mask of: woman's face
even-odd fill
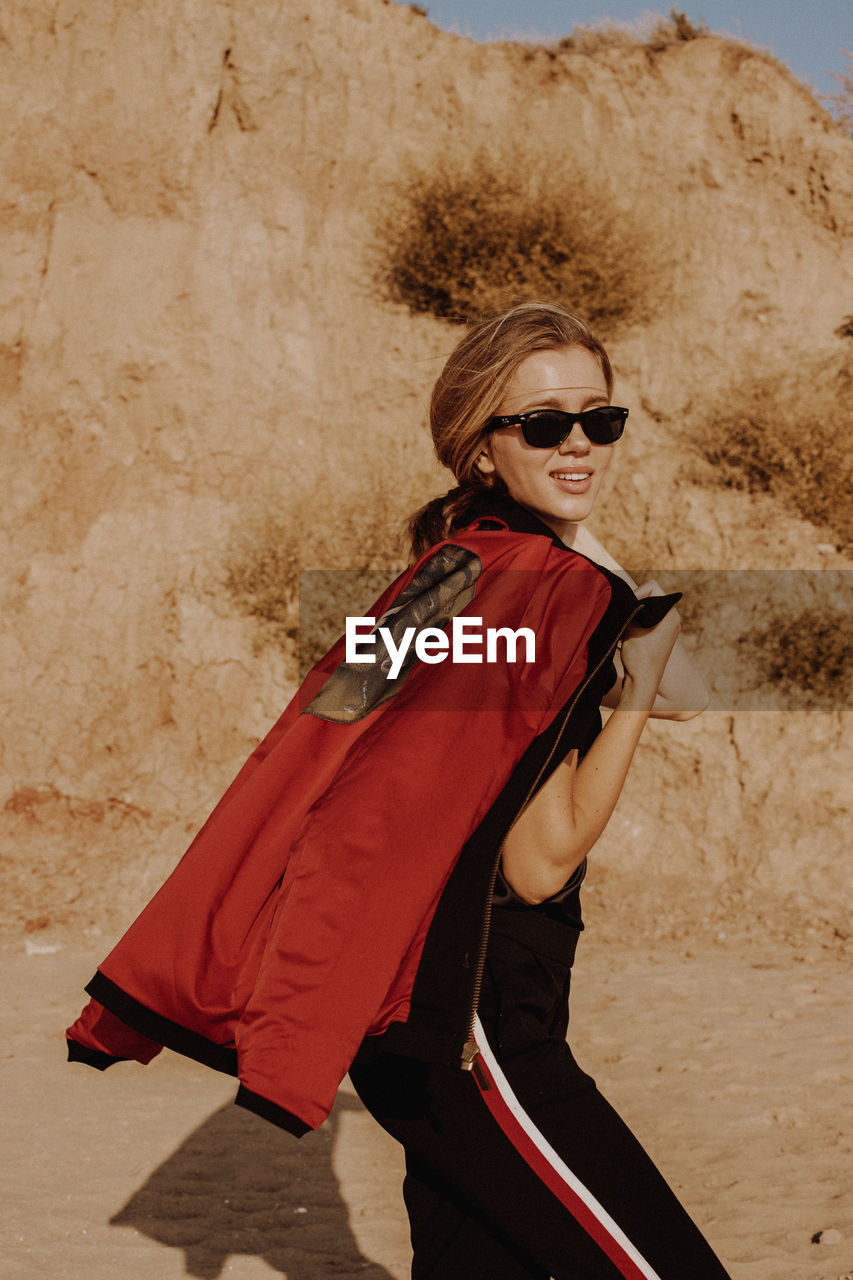
[[[536,448],[525,443],[520,425],[497,428],[489,434],[476,464],[483,475],[496,474],[504,481],[512,497],[546,523],[564,541],[571,545],[577,523],[589,516],[612,454],[613,444],[601,445],[590,443],[577,422],[565,440],[555,449]],[[610,403],[604,374],[596,356],[585,348],[574,345],[534,352],[521,361],[494,415],[503,416],[543,408],[556,408],[572,414]]]

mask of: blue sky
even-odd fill
[[[852,66],[841,50],[853,50],[853,0],[714,0],[703,0],[697,5],[680,3],[676,6],[694,21],[704,17],[712,30],[736,35],[771,51],[822,94],[833,93],[839,88],[831,73],[850,72]],[[633,3],[629,0],[604,0],[599,4],[577,0],[421,0],[433,24],[482,41],[501,37],[553,39],[566,35],[574,25],[594,23],[608,18],[614,21],[633,21],[654,10],[668,14],[672,3]]]

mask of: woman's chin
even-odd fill
[[[576,525],[586,519],[592,511],[593,499],[589,494],[581,497],[573,497],[565,501],[534,508],[535,514],[565,541],[573,535]]]

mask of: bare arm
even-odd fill
[[[603,831],[619,798],[633,755],[654,703],[657,688],[681,625],[673,609],[655,628],[630,627],[623,642],[624,674],[618,704],[580,764],[574,751],[552,774],[510,829],[502,847],[502,865],[505,878],[522,900],[538,903],[561,889]]]
[[[650,715],[655,718],[685,721],[697,716],[707,707],[710,700],[710,691],[700,673],[679,639],[672,650],[661,680]],[[582,525],[577,525],[572,547],[619,576],[642,598],[659,590],[653,580],[640,587],[594,536]],[[603,700],[603,705],[613,709],[618,705],[620,694],[618,681]],[[619,653],[614,657],[618,678],[623,676],[623,668]]]

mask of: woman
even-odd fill
[[[476,1022],[477,1081],[444,1064],[406,1054],[398,1026],[365,1041],[350,1076],[365,1105],[407,1149],[405,1196],[411,1222],[415,1280],[487,1277],[501,1280],[628,1276],[699,1280],[727,1274],[644,1152],[575,1061],[566,1043],[569,973],[581,924],[579,894],[586,856],[611,816],[648,715],[684,720],[704,709],[708,692],[678,643],[679,617],[672,609],[651,628],[630,624],[621,639],[621,681],[608,661],[603,702],[614,708],[603,730],[597,713],[576,716],[559,749],[566,756],[523,807],[502,841]],[[531,303],[471,329],[448,361],[433,395],[431,419],[437,457],[456,474],[459,488],[423,508],[410,522],[415,555],[476,515],[501,517],[511,529],[546,538],[623,573],[580,524],[591,512],[626,414],[610,407],[612,376],[607,354],[582,322],[560,309]],[[463,873],[461,859],[443,895],[432,931],[443,942],[465,898],[454,883]],[[429,987],[429,939],[414,1002],[436,1003],[441,974]],[[661,594],[651,581],[636,591],[638,600]]]
[[[146,1062],[165,1045],[240,1077],[237,1102],[298,1134],[321,1122],[347,1067],[366,1106],[405,1146],[415,1277],[720,1279],[726,1273],[636,1141],[576,1064],[565,1042],[569,972],[581,924],[578,892],[588,852],[610,818],[648,715],[685,719],[705,705],[705,689],[679,644],[674,601],[650,582],[636,590],[581,524],[591,510],[628,411],[611,406],[612,374],[606,353],[584,324],[560,307],[527,303],[472,328],[450,357],[433,394],[431,413],[437,456],[455,473],[459,486],[412,518],[414,563],[373,606],[364,650],[343,637],[320,663],[233,783],[170,878],[100,968],[87,989],[93,998],[69,1032],[69,1057],[102,1068],[124,1057]],[[486,657],[456,643],[457,624],[486,624]],[[598,707],[604,701],[614,709],[603,729]]]

